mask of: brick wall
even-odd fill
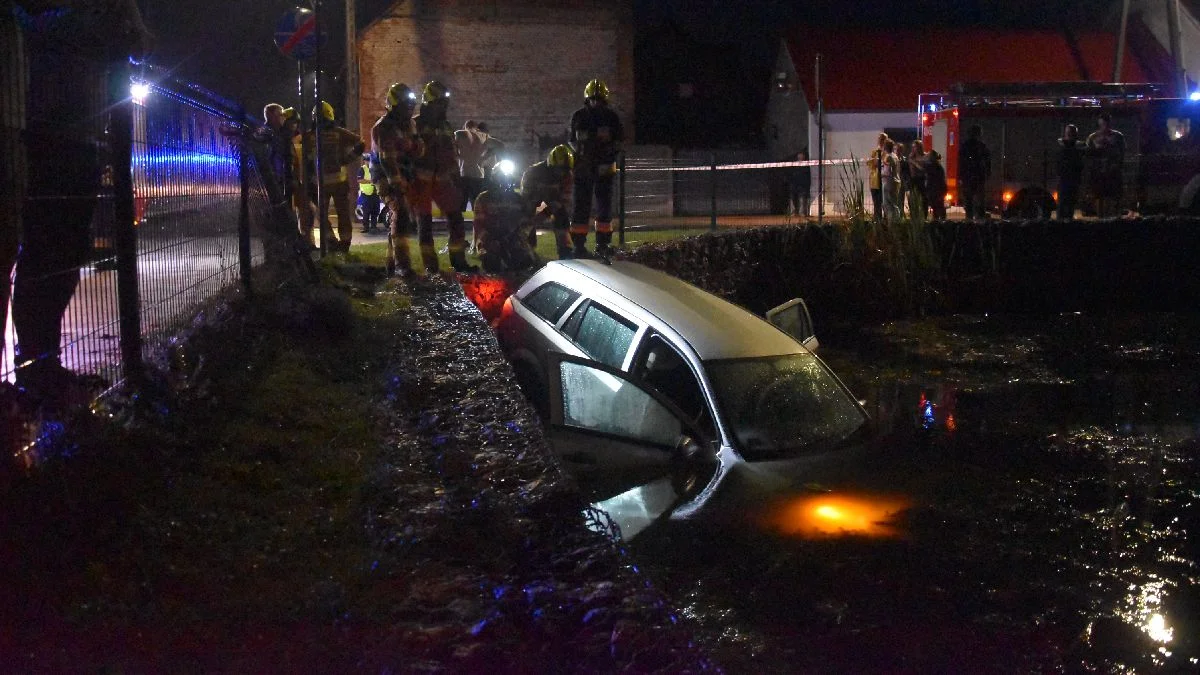
[[[590,0],[511,0],[507,2],[472,0],[400,2],[361,32],[359,41],[361,129],[365,136],[382,111],[383,96],[391,82],[405,82],[417,90],[430,79],[441,79],[451,90],[449,121],[459,127],[467,118],[488,122],[493,135],[533,160],[539,136],[562,140],[572,112],[582,104],[582,87],[594,76],[605,80],[614,94],[610,102],[622,118],[630,141],[632,134],[633,106],[632,31],[628,2],[601,2]]]

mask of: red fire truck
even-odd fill
[[[1072,82],[958,85],[949,92],[919,96],[918,124],[925,151],[937,150],[944,158],[948,185],[947,204],[960,204],[957,178],[960,132],[978,124],[991,153],[991,176],[987,184],[987,203],[989,211],[1011,217],[1041,217],[1051,215],[1057,199],[1059,140],[1066,124],[1076,124],[1082,141],[1096,128],[1096,120],[1101,111],[1111,113],[1114,128],[1124,134],[1126,145],[1121,210],[1134,214],[1200,213],[1200,92],[1187,99],[1168,97],[1165,85]],[[1090,214],[1092,201],[1088,195],[1090,161],[1086,161],[1080,205],[1084,214]]]

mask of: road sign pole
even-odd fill
[[[317,206],[316,211],[320,242],[320,249],[323,256],[330,252],[330,239],[329,235],[332,231],[332,224],[325,226],[328,214],[324,199],[322,156],[322,142],[321,125],[322,119],[320,111],[322,101],[321,94],[321,58],[320,39],[316,44],[314,59],[314,113],[313,117],[315,170],[316,194]],[[316,31],[320,35],[320,0],[312,0],[313,19],[316,25]]]

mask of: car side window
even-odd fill
[[[563,314],[580,295],[554,282],[548,282],[535,290],[524,299],[524,304],[535,313],[551,323],[556,323]]]
[[[669,449],[677,444],[682,434],[682,422],[648,393],[629,382],[614,375],[584,364],[564,362],[559,366],[562,385],[563,420],[566,425],[616,436]]]
[[[716,438],[716,429],[700,384],[685,358],[669,343],[659,335],[650,333],[644,341],[631,370],[634,375],[659,392],[681,410],[700,433],[706,434],[708,438]]]
[[[580,308],[580,319],[572,337],[584,352],[597,361],[616,368],[621,366],[636,333],[636,326],[608,309],[594,302],[589,302],[586,306]],[[567,323],[572,324],[575,318],[574,314]],[[571,331],[564,327],[564,331],[570,335]]]

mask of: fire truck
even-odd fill
[[[1066,124],[1076,124],[1081,142],[1095,129],[1100,112],[1111,114],[1113,127],[1126,137],[1121,212],[1140,215],[1200,212],[1200,91],[1185,99],[1168,96],[1166,85],[1069,82],[1065,83],[961,84],[946,93],[919,95],[918,126],[925,151],[936,150],[944,159],[948,183],[947,205],[961,204],[957,177],[960,134],[978,124],[991,153],[991,174],[986,186],[988,211],[1008,217],[1050,217],[1057,202],[1059,142]],[[1086,216],[1093,212],[1089,189],[1090,158],[1086,158],[1079,206]]]

